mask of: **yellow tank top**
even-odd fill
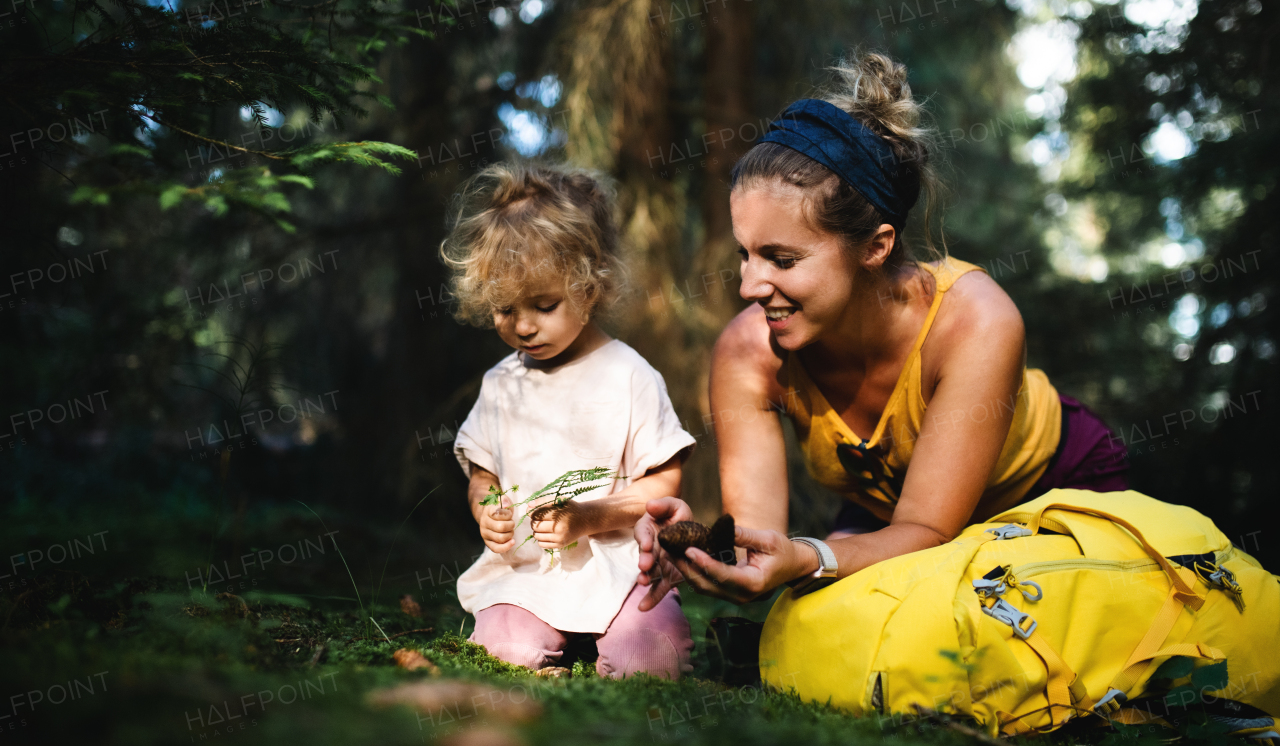
[[[927,409],[922,395],[920,351],[947,291],[961,275],[973,270],[986,271],[977,265],[950,258],[937,268],[921,263],[936,279],[936,291],[930,309],[889,400],[870,439],[859,438],[831,406],[807,374],[797,354],[788,354],[782,369],[785,410],[792,420],[810,473],[821,484],[846,496],[886,521],[891,519]],[[1017,503],[1043,474],[1057,447],[1061,426],[1061,404],[1057,392],[1041,369],[1025,369],[1016,402],[999,402],[985,406],[976,404],[968,416],[988,416],[1005,415],[1013,408],[1012,424],[991,478],[974,513],[975,521],[993,515]]]

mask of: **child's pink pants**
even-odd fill
[[[642,612],[637,606],[650,587],[635,584],[619,612],[605,632],[594,634],[599,655],[595,670],[602,677],[619,678],[640,672],[675,680],[683,673],[691,673],[690,655],[693,645],[689,624],[682,611],[677,590],[673,589],[652,609]],[[566,634],[551,627],[529,611],[511,604],[496,604],[476,612],[476,628],[468,639],[484,646],[490,654],[504,661],[536,670],[557,664],[569,639]]]

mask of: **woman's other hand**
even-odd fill
[[[635,525],[634,532],[640,547],[638,584],[652,586],[638,605],[639,611],[646,611],[657,605],[671,588],[679,584],[685,578],[672,562],[671,558],[657,541],[657,535],[664,528],[680,521],[694,520],[692,511],[682,499],[667,496],[650,500],[645,504],[645,513]]]
[[[811,547],[792,541],[781,532],[736,526],[734,544],[747,549],[746,560],[733,566],[723,564],[697,548],[686,549],[684,558],[671,558],[672,562],[693,587],[701,593],[740,604],[747,603],[769,593],[785,582],[811,574],[819,568],[820,562],[816,552]]]

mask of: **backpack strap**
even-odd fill
[[[1056,530],[1064,529],[1069,534],[1069,526],[1043,516],[1047,510],[1062,510],[1095,516],[1112,522],[1126,529],[1142,546],[1145,552],[1158,563],[1170,581],[1169,593],[1163,606],[1153,619],[1147,631],[1111,684],[1107,692],[1091,709],[1104,717],[1117,712],[1127,700],[1127,694],[1157,658],[1179,655],[1219,660],[1225,657],[1218,649],[1191,643],[1161,647],[1177,622],[1184,606],[1197,610],[1204,604],[1205,599],[1194,590],[1186,577],[1150,544],[1138,529],[1128,522],[1106,512],[1067,504],[1054,503],[1045,506],[1035,513],[1027,523],[1028,530],[1035,534],[1043,524],[1052,521]]]
[[[1205,599],[1197,593],[1188,582],[1168,560],[1146,540],[1138,529],[1128,522],[1120,518],[1102,511],[1066,504],[1054,503],[1045,506],[1035,513],[1027,523],[1027,527],[1033,535],[1037,533],[1042,523],[1048,523],[1043,514],[1049,510],[1060,510],[1090,515],[1110,521],[1128,530],[1152,559],[1158,563],[1169,579],[1173,587],[1171,591],[1180,602],[1197,611],[1204,603]],[[1071,530],[1064,524],[1053,520],[1054,529],[1069,534]]]
[[[1131,654],[1123,669],[1111,682],[1109,689],[1127,692],[1132,688],[1156,659],[1176,655],[1213,660],[1222,660],[1226,656],[1219,650],[1202,644],[1184,643],[1161,648],[1180,615],[1183,606],[1171,588],[1163,606],[1151,623],[1147,632]]]
[[[1094,705],[1078,676],[1038,631],[1033,631],[1025,640],[1044,663],[1048,674],[1047,691],[1049,702],[1049,715],[1055,724],[1068,720],[1080,709],[1091,711]],[[1054,706],[1065,708],[1060,720],[1055,713]]]

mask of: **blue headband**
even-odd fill
[[[901,163],[887,142],[845,111],[827,102],[816,99],[801,99],[791,105],[769,125],[769,129],[756,143],[773,142],[791,148],[817,161],[831,170],[858,192],[879,211],[886,221],[901,233],[908,212],[918,199],[920,185],[917,172]]]

